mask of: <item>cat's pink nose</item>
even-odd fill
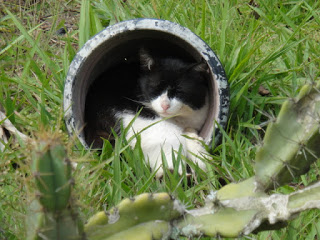
[[[169,109],[170,108],[170,104],[166,102],[162,102],[161,105],[162,109],[165,111]]]

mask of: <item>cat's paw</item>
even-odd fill
[[[203,138],[199,136],[198,131],[193,128],[185,128],[183,132],[183,134],[189,137],[190,138],[195,139],[201,141],[203,141]]]
[[[186,138],[187,153],[187,157],[193,162],[197,165],[203,170],[206,171],[207,169],[205,163],[200,159],[207,154],[207,152],[202,143],[203,139],[203,138],[199,136],[197,131],[195,129],[191,128],[186,128],[184,131],[184,135],[185,135],[190,138]]]

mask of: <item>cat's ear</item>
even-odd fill
[[[207,74],[208,72],[209,74],[209,68],[206,62],[204,61],[202,61],[198,63],[192,65],[190,69],[194,71]]]
[[[154,68],[155,64],[155,61],[150,54],[145,48],[141,48],[139,52],[140,62],[141,68],[146,71],[150,71]]]

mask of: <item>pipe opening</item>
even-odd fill
[[[112,101],[112,96],[122,94],[130,96],[130,91],[136,87],[140,69],[138,55],[139,50],[142,46],[149,50],[152,55],[160,57],[172,57],[181,59],[188,62],[199,62],[202,58],[202,53],[198,52],[197,49],[184,40],[174,35],[164,32],[152,30],[137,30],[133,31],[126,31],[115,35],[92,50],[92,52],[85,60],[84,58],[77,73],[73,88],[74,115],[78,116],[77,123],[78,129],[83,129],[80,133],[84,138],[87,146],[102,147],[101,137],[110,138],[110,133],[100,135],[93,131],[95,119],[101,113],[95,114],[98,110],[103,108],[103,104],[96,104],[97,102]],[[213,120],[217,119],[219,100],[217,84],[214,78],[214,74],[211,72],[209,82],[209,111],[207,119],[200,132],[200,136],[207,140],[212,138]],[[106,121],[104,127],[113,127],[115,123]],[[89,99],[97,97],[94,102]],[[213,69],[208,62],[210,71]]]

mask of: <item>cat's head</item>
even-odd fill
[[[151,108],[159,115],[163,117],[169,117],[177,115],[183,116],[187,116],[193,112],[193,111],[201,109],[206,103],[206,99],[208,92],[208,67],[205,62],[195,63],[186,63],[180,59],[166,58],[159,58],[153,57],[144,49],[140,49],[140,55],[141,75],[139,81],[142,94],[142,101],[147,103],[146,105]]]

